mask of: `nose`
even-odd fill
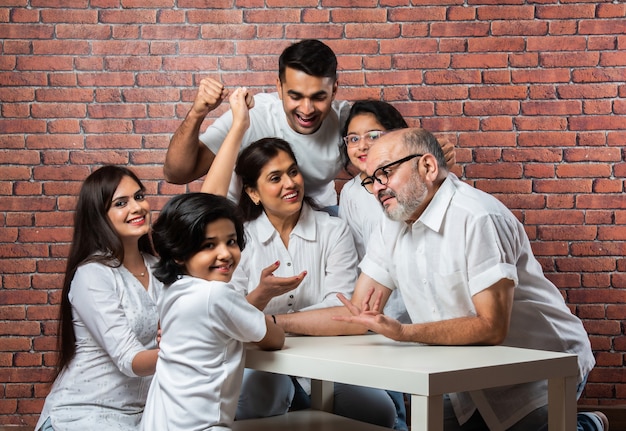
[[[360,150],[364,150],[369,149],[372,143],[369,138],[365,137],[361,137],[358,142],[358,149]]]
[[[129,205],[131,212],[139,212],[142,208],[142,207],[139,202],[135,199],[134,198],[129,200]]]
[[[387,186],[382,184],[377,180],[375,179],[372,184],[372,194],[375,194],[373,195],[378,196],[378,193],[382,190],[386,189],[388,187]]]
[[[314,107],[312,102],[310,98],[301,98],[300,109],[303,114],[310,114],[314,111]]]
[[[286,174],[284,175],[283,186],[287,188],[292,188],[295,184],[295,182],[293,178],[289,175]]]
[[[232,256],[232,254],[228,246],[224,243],[218,245],[217,253],[218,252],[217,256],[219,260],[229,260]]]

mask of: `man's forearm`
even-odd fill
[[[202,166],[203,161],[201,160],[200,151],[199,133],[204,117],[199,117],[190,111],[171,138],[166,155],[163,171],[166,181],[177,184],[186,184],[202,176],[208,169],[210,165]]]
[[[332,307],[328,308],[300,312],[276,315],[276,322],[283,328],[286,333],[315,336],[354,335],[358,335],[366,333],[367,329],[361,325],[332,320],[332,316],[345,315],[348,311],[343,307]]]

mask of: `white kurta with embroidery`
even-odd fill
[[[372,232],[377,228],[381,221],[385,216],[381,205],[374,195],[369,193],[361,185],[361,180],[359,175],[358,175],[346,183],[345,183],[341,191],[339,202],[339,217],[345,220],[350,228],[356,245],[359,261],[364,257],[367,245]],[[406,310],[400,291],[396,288],[392,293],[387,302],[384,309],[385,314],[404,323],[409,323],[410,319]]]
[[[276,137],[283,139],[289,143],[296,157],[300,171],[305,179],[305,193],[323,207],[337,205],[337,198],[334,181],[341,168],[340,146],[342,142],[340,131],[349,112],[349,103],[344,101],[333,101],[331,110],[318,130],[308,135],[297,133],[288,124],[282,102],[276,93],[261,93],[254,96],[255,106],[250,112],[250,125],[242,140],[242,149],[261,138]],[[199,139],[216,155],[232,124],[232,112],[229,110],[211,124]],[[228,196],[237,203],[241,190],[241,183],[234,173]]]
[[[165,289],[159,302],[162,330],[159,356],[155,375],[148,396],[141,429],[146,431],[209,430],[229,430],[233,422],[243,374],[244,342],[258,342],[265,336],[267,329],[265,315],[247,301],[243,295],[227,283],[184,276]]]
[[[247,243],[242,255],[241,261],[235,272],[232,281],[236,288],[247,294],[258,286],[261,270],[280,260],[280,267],[274,272],[275,276],[283,277],[296,276],[306,269],[307,273],[300,285],[294,290],[272,299],[264,310],[265,314],[281,314],[312,309],[343,305],[335,295],[340,292],[349,298],[353,291],[357,273],[357,255],[349,228],[344,221],[339,218],[330,216],[324,212],[312,210],[307,204],[303,204],[300,217],[289,238],[289,248],[285,247],[278,233],[264,213],[256,219],[246,223]]]
[[[595,362],[586,332],[580,320],[571,313],[558,290],[544,275],[540,265],[533,255],[524,227],[506,207],[495,198],[462,182],[453,174],[449,174],[420,218],[411,226],[385,218],[370,239],[366,255],[359,267],[364,273],[391,289],[400,289],[412,321],[417,323],[438,321],[476,315],[471,297],[503,279],[515,281],[514,300],[508,335],[502,345],[571,353],[578,355],[579,381],[591,370]],[[464,423],[477,408],[491,430],[500,430],[508,428],[536,408],[547,404],[547,382],[534,383],[450,395],[459,423]]]
[[[79,266],[71,283],[69,298],[72,305],[73,323],[76,335],[76,355],[54,383],[45,403],[36,430],[49,416],[54,430],[82,431],[89,430],[138,430],[149,386],[152,376],[139,377],[132,370],[132,361],[135,355],[143,350],[156,348],[156,339],[158,324],[157,300],[163,285],[151,275],[151,266],[157,261],[153,256],[143,255],[150,277],[148,291],[125,267],[112,268],[99,263],[90,263]]]

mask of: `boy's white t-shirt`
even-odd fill
[[[267,328],[264,314],[248,302],[245,297],[229,284],[217,281],[208,281],[188,276],[184,276],[165,289],[158,303],[162,333],[159,356],[154,377],[150,387],[141,425],[141,429],[148,431],[169,430],[229,430],[233,422],[243,376],[245,343],[260,341],[266,334]]]

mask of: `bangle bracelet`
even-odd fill
[[[271,316],[273,320],[274,324],[275,324],[277,323],[275,315],[272,314]]]

